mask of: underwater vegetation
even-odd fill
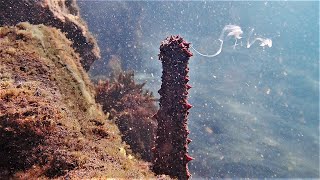
[[[32,25],[28,23],[20,23],[16,27],[10,26],[0,27],[0,153],[0,179],[31,179],[36,178],[47,179],[62,178],[81,179],[114,177],[121,178],[141,178],[154,177],[153,173],[149,171],[145,162],[133,158],[127,151],[128,147],[122,141],[118,127],[112,121],[108,121],[101,108],[95,101],[95,90],[80,62],[81,58],[72,48],[72,42],[58,29],[41,25]]]
[[[154,146],[154,141],[157,124],[155,120],[151,117],[156,113],[157,108],[154,103],[154,99],[153,94],[142,89],[145,84],[136,84],[134,81],[134,72],[122,72],[113,81],[109,80],[105,81],[99,81],[96,87],[96,101],[102,105],[102,108],[105,113],[109,114],[109,118],[113,120],[117,124],[122,135],[123,140],[130,145],[131,150],[138,156],[147,161],[151,162],[152,158],[152,154],[151,150]]]

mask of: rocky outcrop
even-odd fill
[[[87,71],[89,70],[92,63],[96,60],[100,58],[100,51],[95,40],[88,30],[86,23],[82,20],[79,14],[79,9],[74,0],[58,0],[60,1],[52,0],[18,0],[20,1],[12,0],[0,0],[0,26],[9,25],[15,25],[18,23],[27,21],[32,24],[42,24],[58,28],[65,33],[66,37],[71,40],[72,46],[78,54],[79,53],[81,58],[80,61],[84,69]]]
[[[0,179],[29,179],[66,178],[76,179],[105,178],[109,177],[116,178],[144,178],[153,177],[146,163],[137,160],[130,155],[127,146],[122,143],[120,133],[116,125],[107,119],[100,108],[95,102],[95,93],[87,75],[80,63],[80,57],[72,48],[72,43],[57,29],[41,25],[31,25],[27,23],[21,23],[14,27],[0,27],[0,160]]]

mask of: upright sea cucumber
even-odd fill
[[[187,125],[187,119],[189,112],[189,110],[192,106],[187,102],[188,94],[188,90],[192,87],[188,84],[189,78],[188,74],[189,70],[188,65],[189,58],[193,55],[189,50],[190,43],[188,43],[179,36],[170,36],[163,41],[160,46],[160,50],[159,59],[162,63],[163,70],[162,73],[162,82],[161,89],[158,91],[160,95],[160,108],[154,118],[157,118],[158,125],[156,141],[156,145],[154,149],[154,158],[153,171],[157,174],[166,174],[179,179],[187,179],[191,176],[188,170],[187,163],[194,158],[188,155],[188,145],[191,141],[188,137],[189,131]]]

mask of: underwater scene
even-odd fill
[[[105,43],[116,43],[115,54],[122,59],[127,59],[126,68],[135,70],[135,79],[139,82],[146,82],[145,88],[153,91],[156,97],[161,84],[161,66],[158,60],[159,43],[169,35],[181,35],[197,50],[203,54],[215,54],[220,48],[220,39],[225,40],[220,54],[213,57],[205,57],[191,49],[193,55],[190,59],[190,83],[192,87],[189,91],[189,101],[193,106],[190,110],[188,124],[192,141],[189,145],[189,154],[195,159],[188,164],[193,178],[232,178],[237,177],[260,178],[319,178],[319,2],[287,2],[277,1],[267,2],[225,1],[221,2],[205,1],[176,2],[170,1],[117,2],[107,1],[79,1],[81,12],[88,23],[89,29],[97,35],[103,52]],[[227,35],[230,31],[224,33],[223,38],[219,38],[227,24],[241,27],[243,32],[235,47],[235,37]],[[271,47],[261,45],[261,41],[253,42],[254,38],[269,38],[272,42]],[[91,74],[99,74],[100,64],[91,69]],[[120,31],[108,32],[116,29]]]
[[[148,1],[70,0],[0,0],[0,179],[210,179],[233,178],[305,178],[320,179],[319,128],[319,1]]]

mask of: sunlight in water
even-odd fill
[[[237,45],[240,45],[236,43],[243,37],[240,36],[244,33],[243,32],[240,26],[234,25],[226,25],[222,30],[219,38],[220,44],[219,48],[215,54],[204,54],[200,52],[197,50],[192,46],[191,47],[195,52],[202,56],[207,57],[214,57],[218,55],[222,52],[223,44],[225,40],[226,37],[230,37],[234,37],[235,41],[235,42],[233,46],[234,50]],[[268,38],[264,38],[260,37],[254,38],[250,43],[250,39],[253,33],[253,30],[255,29],[252,29],[249,34],[247,41],[247,48],[250,48],[256,41],[260,41],[260,46],[264,48],[265,47],[272,47],[272,40]]]

